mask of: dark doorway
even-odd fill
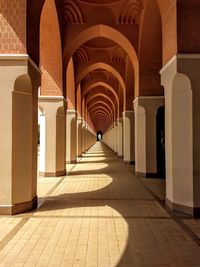
[[[101,131],[98,131],[97,134],[97,141],[102,141],[103,135]]]
[[[164,106],[163,106],[159,108],[157,114],[157,173],[159,178],[165,178],[165,111]]]

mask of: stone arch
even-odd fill
[[[109,117],[109,115],[101,110],[97,110],[95,111],[90,115],[93,117],[102,116],[107,120]]]
[[[114,103],[108,96],[107,96],[104,94],[98,93],[89,97],[88,98],[86,101],[86,105],[89,105],[87,104],[95,98],[98,97],[102,97],[110,102],[112,106],[115,116],[117,112],[118,115],[118,109],[117,111]]]
[[[101,107],[105,107],[107,111],[108,109],[110,111],[111,117],[114,117],[114,115],[113,111],[109,105],[105,102],[101,101],[97,101],[95,102],[89,106],[88,110],[91,110],[89,109],[96,105],[101,105]]]
[[[89,73],[95,70],[100,69],[104,69],[111,73],[112,73],[113,76],[116,77],[120,84],[123,90],[124,95],[125,95],[126,89],[124,81],[120,73],[112,66],[106,63],[102,62],[98,62],[90,65],[84,69],[85,70],[78,75],[80,76],[77,76],[77,84],[79,84],[84,77]]]
[[[119,31],[109,26],[103,24],[99,24],[90,27],[84,30],[71,40],[64,53],[64,58],[67,65],[69,61],[74,52],[82,45],[88,41],[95,38],[102,37],[109,39],[116,43],[124,49],[127,53],[134,68],[135,80],[135,90],[138,90],[139,84],[139,69],[138,58],[135,50],[133,46],[129,40]]]
[[[93,108],[93,109],[90,113],[91,116],[97,114],[102,114],[106,115],[107,118],[110,118],[110,113],[101,107],[96,107],[98,108]]]
[[[119,108],[119,98],[116,92],[113,87],[108,84],[104,82],[96,82],[92,84],[90,84],[84,88],[85,90],[84,89],[82,93],[82,97],[83,97],[91,90],[96,87],[101,86],[109,90],[114,95],[117,102],[118,110]]]
[[[61,41],[60,30],[57,12],[56,7],[54,0],[46,0],[43,6],[41,14],[40,25],[40,67],[42,72],[41,95],[63,96],[62,69],[62,52]]]
[[[106,112],[106,113],[110,115],[108,116],[112,118],[112,114],[109,109],[109,112],[107,108],[106,110],[106,107],[101,105],[102,106],[98,106],[94,105],[95,106],[91,107],[90,112],[91,115],[94,111],[94,110],[101,109],[101,110]]]
[[[163,95],[163,91],[161,85],[161,81],[159,72],[162,67],[162,25],[160,12],[157,4],[156,0],[146,1],[145,3],[144,14],[140,25],[139,48],[139,55],[138,55],[140,67],[140,81],[139,90],[136,96],[149,96],[153,95],[154,96],[159,95],[157,96]],[[149,20],[151,22],[149,25]]]
[[[68,64],[66,74],[66,96],[68,100],[68,109],[73,110],[74,110],[76,106],[75,93],[75,79],[74,68],[73,59],[71,58]]]

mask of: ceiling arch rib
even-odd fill
[[[90,92],[89,91],[96,87],[101,86],[107,89],[112,92],[112,94],[115,96],[117,103],[119,109],[119,98],[116,92],[113,87],[112,87],[108,84],[104,82],[95,82],[97,83],[90,84],[83,89],[82,93],[82,97],[85,97],[86,94]]]
[[[94,113],[92,116],[92,118],[99,116],[101,116],[107,121],[109,118],[107,114],[100,112],[96,112],[98,113]]]
[[[101,96],[103,98],[109,101],[110,105],[111,104],[115,115],[117,114],[118,116],[118,111],[117,111],[114,103],[111,99],[111,98],[104,94],[99,93],[95,93],[97,94],[92,95],[86,99],[86,105],[88,105],[88,103],[92,101],[92,100]]]
[[[105,102],[101,101],[97,101],[95,102],[88,107],[88,111],[90,111],[91,108],[98,105],[102,105],[100,106],[103,107],[108,110],[109,110],[112,118],[113,120],[114,115],[113,111],[109,105]]]
[[[100,110],[104,112],[108,115],[108,117],[112,119],[112,114],[109,114],[111,113],[107,111],[109,110],[107,110],[103,107],[102,106],[100,107],[95,108],[95,107],[90,111],[90,115],[91,115],[95,112]]]
[[[123,48],[123,50],[127,52],[128,57],[129,57],[134,69],[135,83],[135,88],[137,92],[139,89],[139,81],[138,77],[139,73],[139,66],[137,54],[132,44],[126,36],[124,35],[119,31],[109,26],[102,24],[96,24],[98,25],[91,26],[84,30],[78,34],[73,38],[72,37],[65,48],[64,53],[64,58],[65,66],[67,66],[70,58],[75,52],[79,47],[90,40],[100,37],[106,38],[114,42]]]
[[[126,88],[125,83],[122,76],[121,75],[114,67],[106,63],[102,62],[98,62],[90,65],[84,69],[84,71],[77,75],[77,84],[81,84],[80,83],[84,78],[86,76],[93,71],[100,69],[106,70],[107,71],[111,73],[119,82],[123,90],[124,96],[125,94]]]
[[[95,125],[97,125],[97,124],[99,121],[100,119],[102,121],[104,125],[112,124],[110,123],[112,122],[108,119],[103,116],[105,115],[97,114],[96,116],[92,117],[92,121],[93,120]]]
[[[98,109],[96,109],[91,112],[90,115],[95,115],[93,114],[101,113],[107,116],[107,118],[110,118],[110,113],[109,113],[106,111],[100,108]]]

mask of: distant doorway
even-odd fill
[[[97,134],[97,141],[102,141],[103,135],[101,131],[98,131]]]
[[[163,106],[159,108],[157,114],[157,173],[159,178],[165,178],[165,113],[164,106]]]

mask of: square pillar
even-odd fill
[[[156,97],[137,97],[134,102],[135,118],[135,168],[136,174],[141,175],[145,177],[157,177],[157,114],[159,107],[164,106],[164,97]]]
[[[82,155],[82,119],[83,118],[79,117],[77,119],[77,153],[78,157],[81,157]]]
[[[37,207],[37,160],[38,128],[37,124],[38,116],[37,100],[38,94],[38,89],[40,85],[41,75],[40,71],[28,55],[0,55],[0,82],[1,86],[0,95],[0,138],[1,142],[0,149],[0,214],[7,215],[16,214],[33,209]]]
[[[118,155],[119,157],[123,157],[123,118],[118,118],[118,145],[117,143],[118,149]]]
[[[74,110],[67,110],[66,113],[67,114],[66,119],[66,141],[66,162],[69,163],[76,163],[77,161],[77,112]]]
[[[135,146],[134,125],[135,124],[134,119],[134,111],[126,111],[124,112],[123,113],[123,142],[124,158],[124,162],[127,164],[134,164],[135,162]]]
[[[39,175],[46,177],[54,177],[59,176],[66,175],[66,167],[65,160],[66,152],[65,154],[66,138],[66,114],[65,109],[66,111],[66,107],[65,98],[58,96],[41,96],[39,99],[39,108],[41,113],[40,120],[40,156]]]
[[[114,133],[114,152],[117,153],[118,153],[118,123],[116,122],[115,121],[113,129]]]
[[[86,151],[86,121],[85,123],[83,119],[82,124],[82,153],[83,155]]]
[[[165,65],[161,71],[161,80],[164,87],[165,95],[165,103],[166,153],[166,202],[169,207],[174,210],[196,216],[200,216],[200,144],[199,140],[200,132],[200,117],[199,104],[200,98],[199,94],[200,90],[200,77],[199,73],[200,65],[200,54],[181,54],[175,56]]]

